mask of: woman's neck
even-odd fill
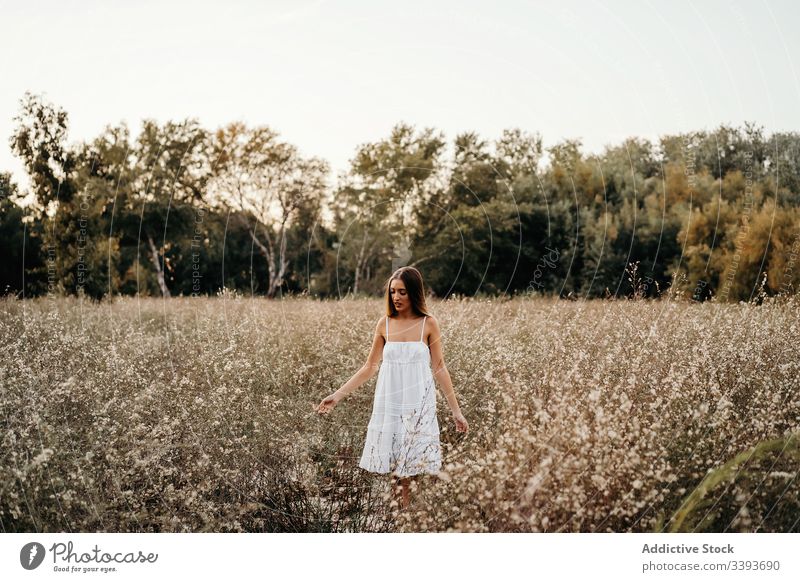
[[[416,316],[418,315],[412,313],[407,315],[402,315],[398,313],[393,316],[397,319],[408,320],[414,319],[418,319],[422,316]]]

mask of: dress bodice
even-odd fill
[[[394,364],[410,364],[415,363],[430,364],[430,354],[428,345],[421,341],[415,341],[397,342],[391,341],[385,343],[383,354],[383,363],[391,365]]]
[[[427,316],[423,317],[419,341],[389,341],[389,319],[387,315],[386,320],[386,342],[384,346],[383,362],[389,364],[405,364],[420,363],[429,365],[430,361],[430,356],[429,347],[424,341],[424,329]]]

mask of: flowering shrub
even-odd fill
[[[274,301],[224,294],[216,298],[122,299],[94,305],[74,298],[3,301],[0,329],[2,460],[0,464],[0,520],[5,531],[668,531],[789,531],[797,527],[798,493],[796,435],[800,429],[800,360],[796,357],[800,328],[798,302],[766,299],[762,305],[632,301],[569,302],[536,298],[434,301],[431,306],[442,327],[445,359],[471,431],[458,434],[442,393],[437,394],[445,471],[413,481],[410,509],[404,514],[394,511],[388,477],[366,473],[357,467],[371,410],[375,377],[339,404],[333,414],[320,418],[311,407],[347,380],[365,361],[382,304],[377,300],[351,299],[329,302],[297,297]]]

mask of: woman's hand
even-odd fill
[[[466,419],[460,411],[453,414],[454,419],[456,424],[456,427],[459,432],[468,433],[468,423]]]
[[[337,391],[328,396],[323,399],[315,409],[316,413],[323,415],[329,413],[337,405],[341,398]]]

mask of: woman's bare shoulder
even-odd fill
[[[385,328],[384,326],[388,316],[384,315],[379,318],[379,319],[376,324],[375,328],[376,332],[381,332],[381,335],[383,335],[382,333]]]
[[[431,329],[432,328],[439,331],[440,327],[438,319],[433,315],[427,315],[427,321],[430,322]]]

